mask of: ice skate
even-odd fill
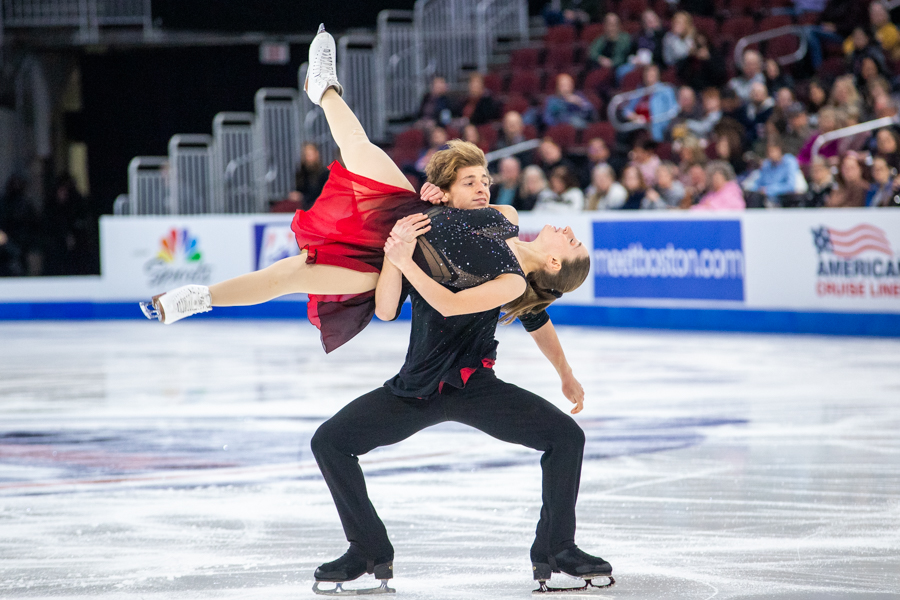
[[[153,297],[150,302],[139,302],[141,310],[148,319],[157,319],[166,324],[170,324],[189,316],[200,313],[212,311],[209,287],[201,285],[187,285],[157,296]]]
[[[532,557],[534,579],[539,582],[539,587],[533,594],[552,593],[574,595],[591,594],[600,589],[612,586],[616,582],[611,575],[612,569],[611,565],[601,558],[592,556],[575,547],[571,547],[547,558],[546,562],[536,560]],[[546,585],[553,573],[563,573],[572,577],[579,578],[584,581],[584,585],[570,588],[557,588]],[[600,579],[601,583],[594,583],[594,579]]]
[[[364,595],[395,593],[395,589],[388,587],[388,581],[393,577],[392,564],[392,558],[368,560],[349,549],[343,556],[334,561],[322,565],[314,571],[316,581],[313,586],[313,592],[320,595],[341,596]],[[367,573],[374,574],[375,578],[380,580],[381,584],[377,587],[357,589],[344,589],[342,584],[357,579]],[[320,583],[334,583],[335,587],[331,589],[320,589]]]
[[[310,45],[307,78],[304,87],[310,99],[314,104],[319,105],[324,94],[329,88],[334,88],[339,95],[343,96],[343,89],[337,78],[336,67],[336,52],[334,38],[324,30],[324,24],[320,24],[318,33]]]

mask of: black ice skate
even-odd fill
[[[315,571],[315,582],[312,589],[317,594],[324,595],[341,596],[396,593],[395,589],[388,587],[387,582],[393,577],[392,564],[392,557],[374,560],[368,560],[349,549],[343,556],[336,560],[322,565]],[[342,587],[343,583],[354,580],[367,573],[374,574],[375,578],[381,580],[381,585],[377,587],[360,589],[346,589]],[[323,582],[333,582],[336,586],[332,589],[320,589],[319,585]]]
[[[535,580],[539,582],[539,588],[532,593],[591,594],[593,590],[611,587],[616,582],[611,575],[612,569],[611,565],[601,558],[592,556],[573,546],[547,558],[547,562],[537,561],[532,555],[533,574]],[[547,582],[551,577],[552,573],[563,573],[584,580],[584,585],[579,587],[565,588],[555,588],[547,586]],[[593,579],[602,579],[606,583],[594,584]]]

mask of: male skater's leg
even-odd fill
[[[442,397],[444,409],[451,420],[472,426],[498,439],[542,451],[542,508],[531,555],[536,570],[543,565],[575,575],[591,572],[599,574],[612,568],[602,559],[585,554],[578,549],[574,540],[576,522],[575,507],[579,488],[585,438],[582,430],[570,416],[539,396],[498,379],[491,369],[480,369],[472,375],[464,389],[451,391]],[[536,571],[535,578],[548,579],[550,573],[541,573],[541,578]]]
[[[368,393],[353,401],[320,426],[311,440],[312,451],[334,499],[351,551],[368,560],[389,560],[393,558],[393,549],[384,526],[369,499],[363,473],[359,465],[358,457],[377,447],[397,443],[426,427],[445,420],[436,402],[398,397],[383,387]]]

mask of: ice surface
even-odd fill
[[[150,322],[0,323],[0,598],[245,599],[312,598],[312,570],[347,549],[333,505],[307,446],[318,424],[358,395],[380,385],[399,368],[405,352],[409,323],[373,324],[355,341],[326,357],[314,330],[304,322],[187,321],[169,327]],[[900,340],[703,334],[559,328],[569,358],[588,395],[587,408],[577,418],[588,437],[578,510],[578,545],[611,561],[618,584],[595,595],[604,598],[900,599]],[[528,553],[540,503],[539,453],[492,440],[479,432],[448,423],[363,457],[370,492],[394,542],[397,597],[423,600],[527,598],[533,588]],[[520,327],[502,328],[497,374],[566,408],[555,374]]]

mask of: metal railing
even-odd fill
[[[434,75],[442,75],[451,85],[461,81],[461,71],[465,68],[474,68],[477,61],[477,42],[475,22],[476,14],[475,3],[470,0],[417,0],[414,6],[415,17],[416,61],[416,71],[419,76],[417,95],[422,98],[427,90],[427,83]]]
[[[377,90],[378,76],[376,66],[375,37],[368,35],[345,35],[340,38],[337,45],[338,77],[344,87],[344,99],[357,117],[371,140],[382,141],[385,136],[385,126],[384,107],[379,105]]]
[[[164,215],[170,213],[170,206],[168,201],[169,191],[169,181],[168,157],[134,157],[130,162],[128,170],[129,215]]]
[[[214,141],[212,154],[213,196],[211,204],[213,212],[222,213],[251,213],[266,209],[261,200],[263,195],[256,179],[257,167],[254,162],[261,159],[261,153],[256,149],[254,132],[255,114],[240,112],[224,112],[216,115],[213,121],[213,137]]]
[[[130,198],[128,194],[120,194],[113,203],[113,214],[117,216],[126,216],[130,215]]]
[[[814,142],[811,151],[811,157],[814,159],[819,157],[822,146],[825,144],[835,140],[854,136],[858,134],[890,126],[897,125],[900,121],[895,115],[894,117],[885,117],[861,123],[829,132],[818,136]]]
[[[671,88],[671,86],[665,83],[658,83],[651,86],[639,88],[633,91],[620,93],[612,97],[607,108],[607,116],[609,121],[617,131],[633,131],[648,128],[654,124],[668,122],[677,116],[680,110],[677,104],[671,109],[659,115],[651,115],[651,119],[644,123],[625,121],[620,121],[618,109],[621,105],[635,99],[651,96],[659,89],[664,87]]]
[[[337,146],[332,136],[323,111],[313,103],[305,92],[300,92],[298,104],[299,110],[300,136],[302,144],[311,143],[318,147],[324,164],[328,164],[337,157]],[[303,63],[298,71],[299,87],[303,90],[309,63]]]
[[[490,163],[505,158],[524,152],[535,149],[540,146],[542,140],[535,138],[537,139],[528,140],[500,149],[489,152],[485,154],[486,162]]]
[[[53,28],[66,27],[77,28],[84,39],[96,40],[99,36],[99,28],[110,26],[140,26],[147,32],[152,26],[151,0],[2,0],[0,22],[4,28]]]
[[[284,199],[295,187],[295,170],[300,158],[300,126],[298,106],[298,90],[291,88],[262,88],[255,94],[256,129],[255,133],[256,147],[261,153],[261,160],[257,161],[257,181],[263,188],[263,203]]]
[[[178,134],[171,138],[168,146],[170,171],[171,177],[169,181],[169,214],[204,214],[212,211],[212,179],[211,160],[213,137],[206,134]]]
[[[417,114],[421,97],[417,95],[419,78],[416,69],[416,53],[413,11],[383,10],[379,12],[376,33],[376,92],[384,121],[406,118]]]
[[[803,59],[807,52],[808,46],[808,41],[803,27],[794,25],[788,25],[746,36],[739,39],[734,48],[734,62],[738,67],[742,66],[742,60],[745,49],[752,44],[761,42],[787,35],[797,36],[799,40],[799,45],[797,50],[793,53],[775,58],[779,65],[783,66],[797,62]]]

